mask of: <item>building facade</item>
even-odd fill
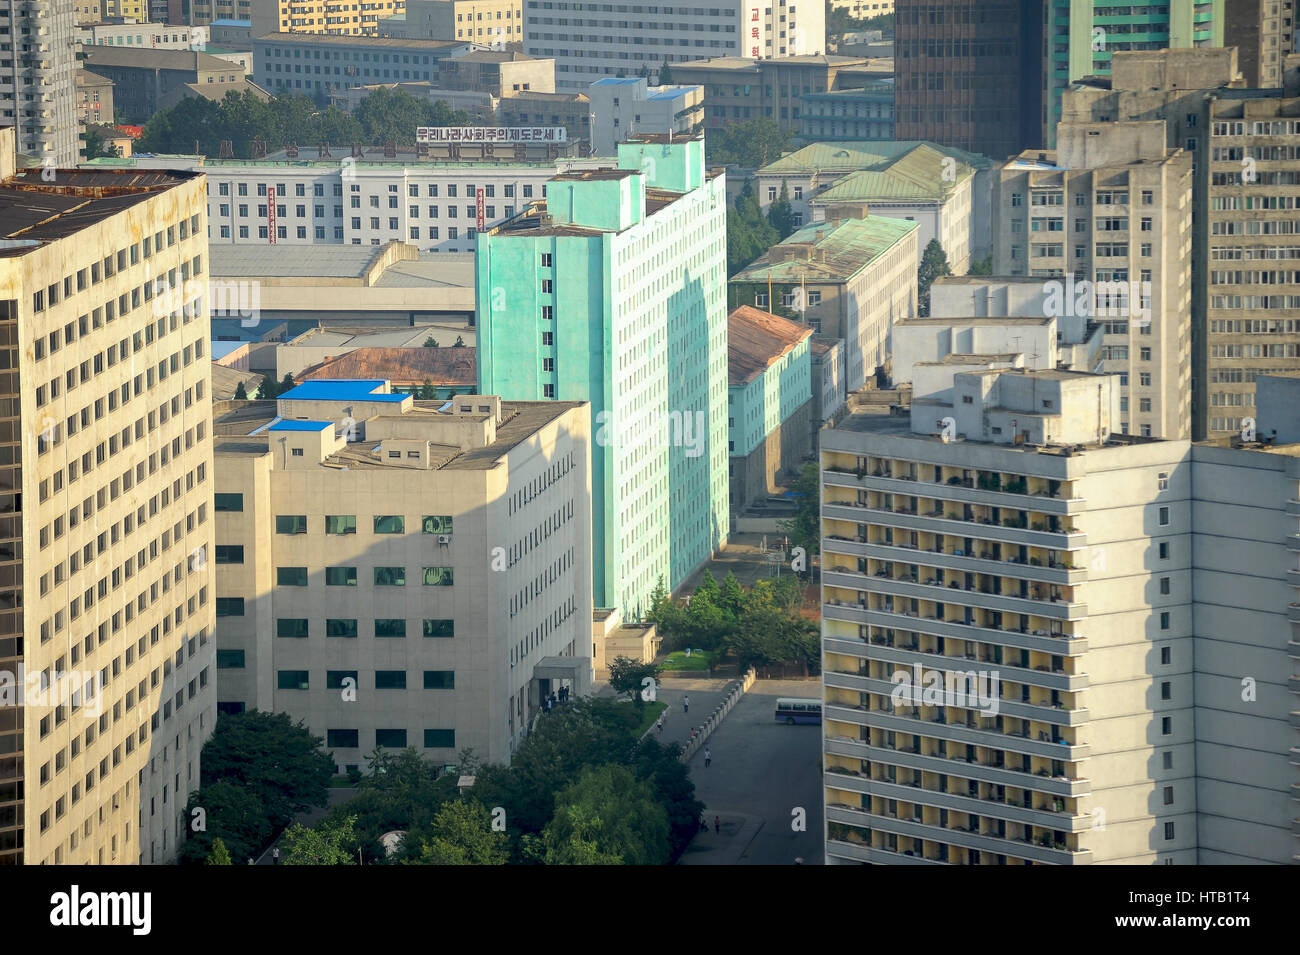
[[[1254,88],[1280,88],[1283,84],[1283,69],[1286,55],[1294,51],[1292,43],[1295,29],[1293,0],[1224,0],[1224,28],[1223,45],[1237,49],[1239,65],[1248,86]]]
[[[682,139],[646,135],[619,145],[619,169],[563,174],[547,183],[547,200],[477,238],[478,365],[480,390],[528,399],[589,400],[593,417],[594,591],[597,606],[619,608],[626,621],[642,618],[658,580],[674,590],[725,541],[727,530],[727,390],[725,216],[725,177],[705,169],[702,137]]]
[[[642,78],[606,78],[591,84],[587,91],[592,121],[591,141],[594,154],[604,156],[615,155],[620,140],[646,132],[690,136],[702,128],[704,119],[704,91],[700,86],[681,85],[652,87]]]
[[[384,381],[312,381],[281,395],[277,402],[231,403],[217,417],[216,521],[218,706],[224,713],[256,709],[290,713],[322,737],[340,768],[362,767],[373,749],[414,747],[447,763],[469,746],[489,762],[507,762],[550,690],[564,683],[583,694],[591,683],[590,417],[579,402],[504,403],[497,397],[460,396],[451,408],[389,392]]]
[[[76,74],[77,108],[79,122],[83,124],[96,125],[101,124],[110,125],[114,123],[113,81],[87,70],[79,69]]]
[[[852,69],[864,67],[868,61],[862,58],[808,52],[797,54],[784,53],[760,59],[743,54],[722,56],[674,65],[670,69],[673,82],[701,86],[704,90],[704,123],[707,129],[715,129],[757,118],[771,119],[792,133],[800,130],[805,95],[824,93],[839,88],[840,75]]]
[[[75,15],[71,4],[56,0],[6,0],[0,4],[0,29],[12,37],[26,38],[11,50],[11,68],[0,81],[0,110],[17,132],[16,150],[51,168],[73,167],[80,157],[75,81],[77,62],[75,54]]]
[[[658,69],[669,63],[673,82],[700,85],[700,80],[677,75],[676,64],[719,57],[736,57],[757,60],[825,52],[825,4],[808,0],[777,0],[769,6],[752,5],[734,0],[717,8],[649,8],[624,2],[610,5],[610,10],[551,10],[540,0],[524,0],[524,51],[535,56],[556,57],[558,90],[582,90],[601,77],[639,75],[645,68],[651,81],[659,82]]]
[[[204,281],[207,250],[201,176],[169,171],[125,175],[110,199],[102,197],[112,173],[60,170],[56,184],[43,182],[40,169],[14,175],[12,131],[0,158],[0,226],[7,237],[2,262],[11,436],[3,452],[5,589],[0,594],[0,666],[10,678],[1,694],[0,855],[6,863],[144,864],[168,862],[185,836],[185,799],[199,784],[199,753],[215,722],[213,653],[211,372]],[[27,673],[48,689],[34,697],[32,685],[10,675]]]
[[[183,87],[194,86],[207,90],[247,89],[243,65],[195,50],[162,50],[107,46],[89,46],[84,48],[84,62],[87,69],[112,81],[115,105],[128,119],[143,123],[161,109],[173,104],[185,93]]]
[[[895,140],[894,121],[894,83],[892,79],[868,82],[864,87],[801,95],[799,138],[806,141],[883,140]]]
[[[381,34],[392,37],[464,41],[491,47],[495,50],[520,50],[523,42],[523,0],[407,0],[404,15],[388,18],[379,24]]]
[[[253,53],[257,83],[270,92],[324,97],[343,89],[386,81],[437,82],[440,60],[468,50],[467,45],[445,41],[273,33],[253,39]]]

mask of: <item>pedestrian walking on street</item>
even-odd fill
[[[710,749],[706,747],[704,755],[705,757],[705,767],[708,768],[711,763],[711,753]]]
[[[684,694],[683,701],[683,706],[684,712],[689,712],[689,696]]]
[[[273,860],[273,864],[279,865],[280,859],[280,850],[278,846],[273,849],[272,856]]]
[[[720,834],[720,817],[715,816],[714,825],[715,830],[715,834]]]

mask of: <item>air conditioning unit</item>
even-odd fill
[[[441,545],[449,545],[451,541],[451,534],[439,534],[438,537],[438,543]]]

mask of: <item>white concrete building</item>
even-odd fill
[[[585,402],[503,402],[496,396],[460,396],[452,402],[417,402],[409,395],[390,394],[386,381],[312,381],[270,402],[232,403],[218,408],[216,422],[217,697],[219,710],[266,709],[304,719],[342,768],[361,767],[372,749],[414,747],[449,763],[466,746],[488,762],[507,762],[548,693],[562,684],[586,694],[592,682],[592,623],[590,410]]]
[[[704,123],[704,88],[697,85],[649,86],[645,78],[605,78],[592,83],[586,92],[591,104],[591,139],[595,155],[616,155],[617,143],[637,134],[648,133],[689,134]]]
[[[545,183],[559,172],[613,166],[614,160],[559,159],[552,162],[470,161],[430,161],[385,159],[381,148],[367,149],[365,157],[353,159],[345,148],[337,158],[262,160],[208,160],[204,165],[209,191],[210,241],[214,244],[343,244],[380,246],[399,240],[426,251],[473,252],[476,231],[496,226],[523,210],[531,200],[543,198]],[[478,195],[481,190],[483,219],[478,219]],[[268,196],[274,188],[276,199],[272,204]]]
[[[1291,864],[1295,851],[1295,699],[1300,680],[1296,631],[1296,496],[1300,488],[1300,446],[1239,449],[1120,435],[1114,376],[1013,371],[960,376],[954,402],[927,400],[906,417],[855,415],[822,436],[823,586],[827,859],[833,864]]]
[[[9,38],[10,63],[0,79],[0,113],[4,123],[17,128],[17,151],[53,167],[68,168],[75,166],[81,154],[76,109],[75,73],[77,67],[74,5],[61,0],[0,0],[0,32]]]
[[[533,56],[555,57],[557,91],[584,91],[593,81],[606,76],[637,76],[645,67],[654,81],[661,65],[727,56],[761,59],[801,54],[821,54],[825,52],[825,7],[815,0],[777,0],[765,6],[733,0],[713,8],[677,7],[646,7],[625,2],[570,9],[553,9],[541,0],[524,0],[524,51]]]

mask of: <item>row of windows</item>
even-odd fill
[[[360,749],[359,731],[355,729],[326,729],[326,746],[331,749]],[[407,747],[408,734],[406,729],[390,729],[375,729],[375,747],[380,748],[403,749]],[[424,729],[423,734],[424,748],[456,749],[455,729]],[[232,713],[231,705],[239,707],[232,712],[242,712],[243,704],[220,704],[217,709]]]
[[[378,586],[406,586],[406,568],[401,566],[378,566],[373,568],[373,585]],[[308,567],[277,567],[276,582],[278,586],[308,586]],[[357,581],[356,567],[326,567],[325,572],[325,584],[331,586],[355,586]],[[423,567],[421,579],[424,586],[453,586],[453,567]],[[242,547],[240,555],[242,561]]]
[[[277,670],[277,688],[281,690],[310,690],[309,670]],[[375,670],[373,689],[381,690],[388,689],[407,690],[407,672],[403,670]],[[423,675],[423,685],[425,689],[455,689],[454,670],[424,670]],[[326,689],[358,688],[358,671],[354,670],[326,671]],[[344,680],[352,680],[349,685]]]
[[[180,240],[184,240],[192,234],[196,236],[200,234],[200,216],[196,214],[187,219],[181,220],[178,226],[170,226],[166,229],[109,255],[72,275],[65,276],[61,282],[52,284],[45,289],[33,293],[32,306],[34,312],[44,311],[47,306],[52,308],[60,301],[103,281],[151,256],[165,248],[170,248],[176,243],[178,230]]]

